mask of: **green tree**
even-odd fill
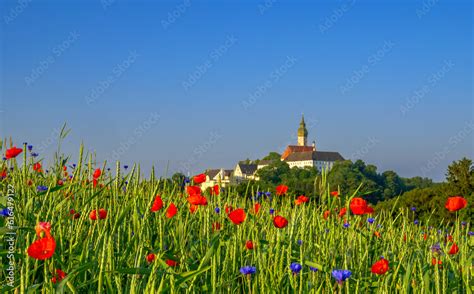
[[[451,187],[454,194],[459,194],[465,196],[469,195],[474,192],[474,167],[471,159],[464,158],[458,161],[454,161],[450,166],[449,164],[446,178]]]

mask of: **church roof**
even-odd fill
[[[286,159],[289,155],[293,153],[306,152],[311,152],[313,151],[313,147],[311,146],[303,146],[293,145],[289,145],[282,155],[281,158],[282,160],[286,160]]]
[[[211,170],[207,170],[205,174],[211,179],[215,178],[220,171],[219,169],[209,169]]]
[[[298,152],[292,153],[284,160],[287,161],[311,161],[309,160],[317,161],[321,161],[332,162],[341,160],[345,160],[344,159],[338,152],[320,151],[311,151],[309,152]]]

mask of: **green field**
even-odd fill
[[[49,172],[32,168],[36,160],[25,152],[1,163],[0,170],[7,173],[0,183],[2,194],[1,209],[11,207],[12,217],[0,217],[3,239],[1,254],[3,268],[1,272],[2,291],[41,293],[61,292],[74,293],[194,293],[202,292],[233,293],[472,293],[472,263],[474,242],[470,232],[470,224],[462,225],[460,219],[452,223],[415,223],[412,211],[407,207],[395,213],[396,217],[389,211],[376,211],[372,214],[352,215],[350,206],[351,198],[360,196],[356,191],[337,197],[331,196],[324,174],[318,183],[320,195],[307,195],[310,201],[295,206],[296,195],[290,189],[285,195],[277,196],[274,188],[269,196],[254,197],[260,192],[248,189],[246,195],[240,195],[232,188],[223,189],[218,196],[202,191],[208,205],[199,205],[192,214],[184,186],[165,179],[157,179],[154,173],[143,179],[138,166],[130,166],[126,171],[119,162],[112,170],[95,165],[93,157],[84,155],[82,147],[77,158],[73,161],[57,156],[56,165],[49,167]],[[40,222],[50,222],[50,233],[56,244],[53,256],[44,260],[34,259],[27,254],[28,247],[38,238],[34,227]],[[230,209],[244,208],[246,217],[242,224],[235,225],[225,211]],[[372,265],[382,257],[389,262],[389,269],[385,274],[377,275],[371,272]],[[333,270],[349,270],[353,274],[343,282],[338,283],[332,274]],[[106,219],[90,220],[90,212],[101,208],[107,211]],[[288,219],[288,227],[276,228],[272,219],[278,215]],[[155,212],[150,212],[157,194],[163,199],[163,207]],[[165,216],[170,203],[175,203],[178,211],[171,219]],[[247,265],[255,267],[256,273],[245,275],[239,270]],[[299,263],[303,268],[297,273],[293,273],[291,263]],[[96,168],[102,169],[95,188],[93,181]],[[347,214],[339,218],[339,212],[342,207],[347,207]],[[448,253],[456,243],[460,250],[455,254]],[[7,269],[14,256],[14,271]],[[254,248],[249,250],[246,246],[247,241],[252,241]],[[7,242],[12,235],[15,240],[11,248]],[[58,277],[57,269],[62,270],[67,276]],[[146,257],[155,253],[155,259],[150,262]],[[328,209],[331,213],[327,219],[322,216]],[[260,203],[259,212],[255,212],[255,203]]]

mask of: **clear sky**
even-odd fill
[[[473,59],[473,1],[426,0],[422,1],[288,1],[276,0],[248,1],[140,1],[110,0],[78,1],[2,0],[0,8],[1,26],[0,77],[0,136],[12,136],[16,143],[29,142],[48,160],[56,148],[56,131],[65,121],[72,130],[63,145],[63,151],[76,159],[80,143],[84,142],[87,150],[96,152],[98,161],[119,159],[126,164],[139,163],[146,172],[154,164],[160,174],[181,170],[196,173],[208,168],[233,168],[238,160],[263,157],[270,151],[282,152],[286,145],[296,143],[296,131],[303,112],[309,127],[309,141],[316,140],[318,150],[339,151],[346,159],[360,158],[379,167],[379,171],[394,170],[402,176],[422,175],[442,181],[448,163],[464,156],[474,158]]]

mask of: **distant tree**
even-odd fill
[[[474,192],[474,167],[471,159],[464,158],[458,161],[454,161],[450,166],[449,164],[446,178],[452,189],[453,193],[462,195],[466,196]]]
[[[279,160],[281,159],[281,155],[279,153],[275,152],[271,152],[261,160]]]
[[[400,195],[407,190],[405,185],[402,179],[393,171],[385,171],[383,174],[382,172],[384,190],[383,191],[383,200],[387,200]]]
[[[402,178],[402,180],[407,190],[411,190],[417,188],[427,188],[431,187],[435,185],[431,179],[427,178],[423,178],[419,176],[411,178]]]
[[[284,176],[290,172],[290,168],[288,164],[286,162],[279,160],[277,160],[268,165],[257,171],[257,176],[260,177],[261,181],[277,185],[281,183]]]

